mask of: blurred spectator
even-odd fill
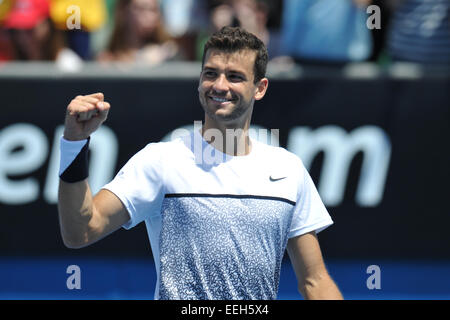
[[[281,55],[280,46],[280,36],[278,31],[273,28],[268,28],[269,15],[272,8],[272,2],[268,0],[217,0],[215,1],[210,1],[209,14],[210,17],[209,28],[200,33],[197,44],[197,52],[196,59],[200,61],[202,58],[204,44],[211,34],[219,30],[225,26],[239,26],[254,34],[264,42],[268,50],[270,59],[277,57]]]
[[[185,34],[197,31],[203,28],[208,23],[208,19],[206,7],[206,0],[160,0],[160,4],[164,22],[167,30],[170,35],[177,38],[184,36]]]
[[[118,0],[115,15],[115,24],[111,39],[106,51],[99,54],[98,59],[100,61],[145,62],[143,63],[156,64],[166,61],[180,58],[181,52],[178,46],[165,29],[162,19],[158,0]]]
[[[269,58],[272,59],[281,55],[280,46],[280,39],[279,32],[273,29],[268,29],[268,24],[270,9],[270,2],[267,0],[233,0],[232,2],[235,14],[239,24],[241,27],[254,34],[263,41],[267,48],[269,54]]]
[[[49,0],[15,0],[10,10],[4,18],[3,25],[8,31],[8,35],[12,47],[13,57],[18,60],[37,60],[56,61],[59,66],[68,70],[75,66],[79,65],[81,60],[75,53],[66,47],[63,34],[57,31],[49,17]]]
[[[10,9],[12,4],[12,0],[1,0],[0,3],[0,24],[4,19]]]
[[[368,5],[369,6],[373,1],[371,0],[352,0],[356,5],[357,6],[362,9],[366,9]]]
[[[209,18],[207,8],[207,0],[160,0],[162,19],[167,32],[173,37],[181,51],[183,60],[189,60],[191,61],[196,59],[196,43],[199,32],[201,34],[208,24]]]
[[[209,22],[208,27],[201,31],[197,34],[196,45],[196,60],[201,61],[202,59],[204,46],[211,34],[215,32],[220,30],[223,26],[238,26],[239,24],[235,15],[234,8],[233,8],[230,0],[215,0],[213,1],[209,1],[207,9],[209,13]]]
[[[3,22],[12,5],[12,0],[0,0],[0,62],[5,61],[14,60],[13,53],[13,48],[11,43],[10,38],[6,29],[2,27]]]
[[[388,33],[387,51],[392,60],[399,61],[415,62],[430,65],[450,65],[450,0],[402,0],[404,1],[390,1],[393,11]]]
[[[0,62],[9,61],[14,60],[14,56],[12,44],[10,40],[10,38],[6,30],[0,27]]]
[[[87,60],[91,59],[91,33],[100,29],[105,24],[107,16],[107,10],[105,0],[51,0],[50,16],[55,25],[59,30],[63,30],[67,39],[67,43],[68,47],[77,53],[82,59]],[[78,26],[72,25],[78,20],[79,24]],[[77,13],[80,16],[76,17]]]
[[[354,61],[365,61],[372,55],[372,40],[370,31],[366,26],[367,15],[364,8],[372,1],[368,0],[284,0],[283,5],[282,28],[282,49],[285,54],[293,57],[297,62],[305,64],[321,64],[338,65]]]
[[[234,9],[231,4],[231,1],[217,1],[211,9],[210,14],[210,20],[212,29],[212,33],[218,31],[226,26],[238,26],[239,23],[235,15]]]

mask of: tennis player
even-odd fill
[[[81,248],[93,243],[122,227],[129,229],[144,221],[146,225],[157,272],[155,299],[276,299],[283,256],[286,248],[296,274],[300,293],[307,299],[342,299],[341,293],[327,272],[316,234],[333,223],[307,171],[298,157],[282,148],[270,146],[249,138],[248,134],[254,103],[264,97],[268,87],[268,80],[265,76],[268,55],[264,44],[255,36],[240,28],[225,27],[211,36],[205,46],[198,91],[205,116],[202,128],[169,142],[150,143],[131,158],[118,173],[114,179],[93,196],[89,188],[87,155],[90,135],[106,120],[110,105],[101,93],[78,96],[67,106],[64,135],[61,139],[61,160],[58,208],[62,238],[68,248]]]

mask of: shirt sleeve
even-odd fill
[[[313,231],[318,233],[334,223],[333,222],[325,206],[322,201],[318,192],[308,172],[300,160],[301,170],[297,198],[290,230],[288,237],[291,238]]]
[[[163,184],[163,174],[161,158],[161,150],[157,143],[151,143],[132,157],[121,169],[112,181],[102,188],[112,192],[122,201],[130,216],[130,220],[122,226],[126,229],[130,229],[146,219],[160,214],[160,210],[164,197]]]

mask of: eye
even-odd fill
[[[216,72],[209,70],[207,70],[203,72],[203,75],[206,77],[211,78],[216,76]]]
[[[238,74],[230,74],[228,77],[231,81],[236,82],[244,81],[245,80],[244,77]]]

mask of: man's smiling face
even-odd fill
[[[256,52],[249,50],[243,50],[232,52],[226,52],[215,49],[210,49],[206,54],[200,78],[199,89],[199,100],[203,107],[207,117],[216,122],[224,123],[238,121],[251,113],[254,101],[262,98],[265,92],[266,84],[261,91],[261,81],[268,81],[264,79],[255,83],[254,80],[254,65],[256,57]]]

